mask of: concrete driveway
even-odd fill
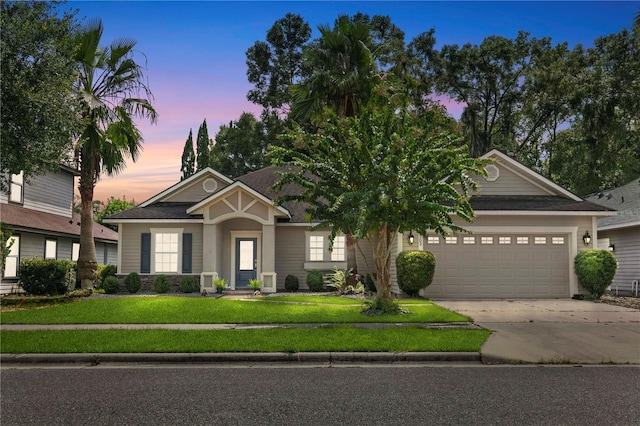
[[[470,317],[481,327],[494,331],[481,348],[482,361],[486,363],[504,362],[600,364],[598,363],[640,364],[640,311],[601,303],[585,301],[552,299],[554,300],[490,300],[468,301],[434,301],[435,303],[448,309]]]

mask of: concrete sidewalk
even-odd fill
[[[527,363],[555,363],[598,364],[602,363],[631,364],[640,364],[640,311],[628,308],[586,301],[566,300],[555,300],[476,301],[435,301],[441,306],[472,318],[476,324],[490,330],[494,331],[481,348],[481,356],[484,363],[522,362]]]

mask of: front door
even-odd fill
[[[236,263],[235,268],[236,280],[235,284],[236,288],[241,287],[247,287],[251,279],[257,279],[257,238],[237,238],[236,240],[235,255]]]

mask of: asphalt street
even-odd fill
[[[2,425],[315,425],[487,425],[636,425],[640,416],[640,369],[635,366],[508,366],[453,365],[443,364],[427,366],[370,366],[285,368],[261,364],[242,368],[205,365],[173,366],[136,366],[110,365],[70,367],[3,367],[0,371]]]

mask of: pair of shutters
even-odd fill
[[[192,273],[192,233],[184,233],[182,239],[182,273]],[[141,236],[141,256],[140,273],[150,273],[151,245],[151,233],[143,233]]]

